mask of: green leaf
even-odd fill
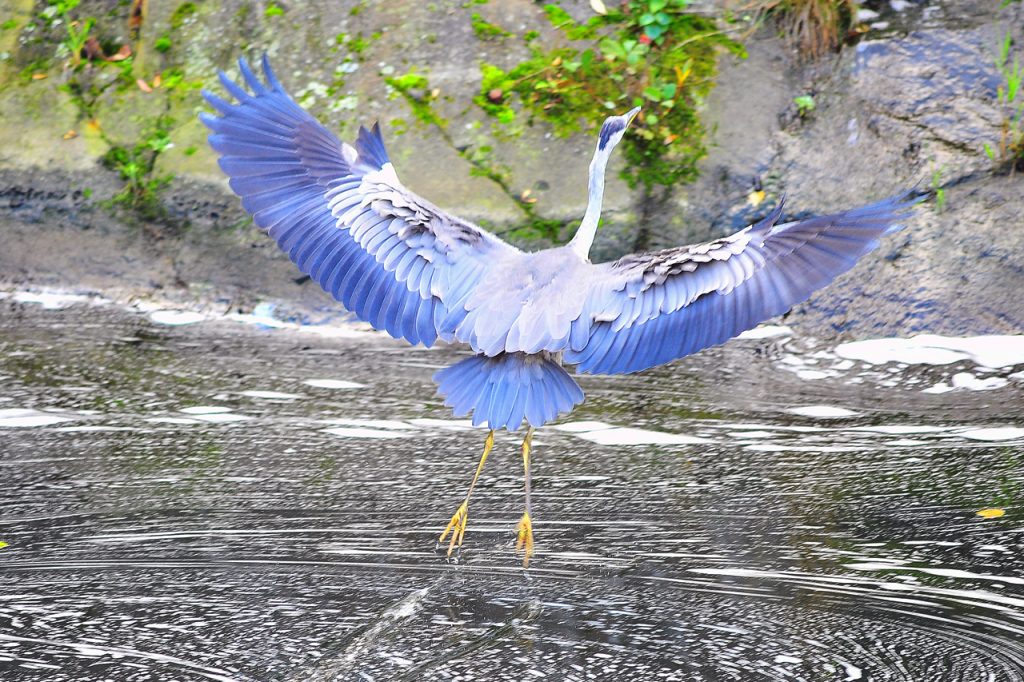
[[[815,109],[816,105],[814,98],[810,95],[802,95],[792,99],[798,108],[798,112],[800,116],[803,116]]]
[[[664,34],[665,30],[662,26],[658,25],[650,25],[644,28],[645,34],[653,41],[658,39]]]
[[[606,56],[614,58],[625,58],[627,52],[622,43],[620,43],[610,38],[604,38],[599,44],[600,51]]]
[[[656,102],[660,102],[663,98],[662,90],[652,86],[648,86],[650,87],[645,88],[643,92],[644,96],[649,99]]]
[[[549,4],[544,6],[544,11],[547,15],[549,23],[555,28],[560,28],[566,24],[575,24],[572,18],[561,6],[554,4]]]
[[[984,143],[984,150],[986,154],[991,161],[995,162],[995,151],[988,143]]]

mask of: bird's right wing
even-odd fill
[[[201,121],[212,130],[209,143],[221,156],[219,163],[256,224],[268,232],[298,267],[360,318],[396,337],[430,346],[444,331],[441,323],[457,324],[459,307],[478,281],[486,265],[494,259],[519,253],[515,248],[477,226],[449,215],[402,186],[388,158],[378,127],[360,130],[355,146],[344,144],[290,98],[275,77],[264,56],[263,67],[267,83],[260,82],[243,59],[238,63],[251,94],[220,73],[222,85],[239,103],[234,105],[206,91],[204,97],[221,115],[200,114]]]
[[[635,372],[670,361],[723,342],[769,318],[780,315],[852,267],[861,256],[877,247],[879,238],[899,227],[898,223],[916,201],[907,193],[854,210],[776,226],[782,212],[781,204],[763,221],[728,237],[701,244],[627,256],[615,262],[595,266],[597,272],[590,287],[589,298],[563,358],[582,372],[608,374]]]

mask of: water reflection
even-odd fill
[[[997,390],[924,393],[921,389],[978,367],[963,358],[942,366],[863,365],[797,336],[766,333],[638,377],[584,378],[589,400],[569,421],[537,434],[534,500],[538,553],[526,574],[512,554],[512,532],[523,495],[517,437],[501,434],[476,490],[462,563],[447,564],[433,542],[467,485],[484,434],[447,414],[433,395],[430,373],[455,356],[448,350],[414,353],[375,336],[322,337],[209,322],[160,326],[145,316],[74,300],[62,308],[24,301],[3,308],[5,334],[0,340],[0,539],[10,545],[0,550],[0,678],[7,680],[346,680],[351,679],[1024,680],[1024,597],[1020,536],[1022,400],[1010,367],[995,370],[1008,384]],[[977,516],[984,509],[1005,510],[1003,516]]]

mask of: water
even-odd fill
[[[464,493],[485,435],[450,417],[434,396],[430,374],[459,355],[454,349],[414,350],[371,333],[331,335],[142,313],[82,299],[59,303],[8,298],[0,308],[0,542],[0,670],[5,680],[755,680],[1024,680],[1024,580],[1020,525],[1024,412],[1020,376],[955,357],[940,365],[869,364],[811,340],[774,330],[639,376],[583,379],[589,401],[560,428],[544,428],[535,439],[534,507],[537,554],[526,572],[513,552],[513,529],[523,507],[517,436],[501,434],[474,495],[462,562],[449,564],[434,542]],[[986,519],[976,513],[990,507],[1006,514]],[[953,387],[957,373],[979,378]],[[943,382],[950,391],[924,392]]]

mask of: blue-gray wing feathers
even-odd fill
[[[583,393],[559,365],[558,358],[588,373],[630,373],[658,365],[723,342],[769,318],[782,314],[848,269],[898,225],[914,202],[908,193],[847,212],[781,225],[782,203],[762,222],[722,239],[592,265],[565,247],[526,255],[478,227],[447,214],[402,186],[390,162],[378,127],[361,128],[353,146],[342,142],[287,96],[264,57],[262,82],[242,59],[238,64],[248,91],[221,73],[221,83],[237,104],[203,92],[218,115],[201,114],[230,185],[256,223],[270,234],[300,269],[362,319],[396,337],[429,346],[438,339],[467,341],[479,355],[437,374],[442,393],[459,414],[472,411],[477,422],[514,429],[524,420],[536,427],[581,402]]]
[[[378,126],[360,130],[354,147],[342,143],[288,96],[263,58],[264,84],[242,59],[238,65],[251,94],[221,73],[221,84],[239,102],[234,105],[206,91],[203,95],[220,115],[201,114],[201,120],[212,132],[208,141],[221,156],[219,164],[230,179],[229,183],[257,224],[271,235],[298,267],[361,319],[397,338],[430,346],[440,336],[452,335],[441,323],[458,324],[460,305],[490,257],[516,250],[475,226],[448,215],[404,188],[393,173]]]
[[[659,365],[723,342],[769,318],[780,315],[853,266],[861,256],[877,247],[879,238],[896,229],[916,200],[908,192],[855,210],[777,226],[782,204],[763,222],[722,240],[655,253],[629,256],[601,267],[605,271],[596,283],[580,323],[589,322],[590,333],[563,354],[564,360],[583,372],[603,374],[628,373]]]

